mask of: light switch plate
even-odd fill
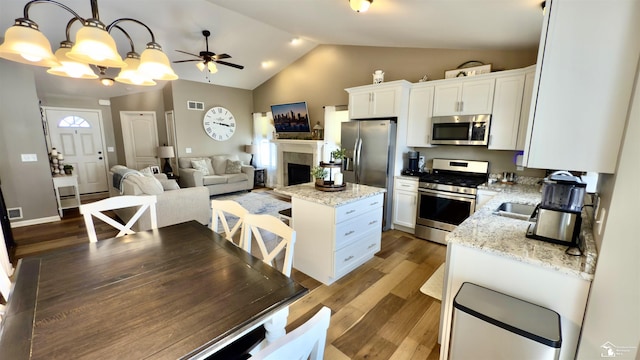
[[[37,154],[21,154],[21,161],[24,162],[36,162],[38,161],[37,156]]]
[[[107,147],[107,152],[114,152],[114,147]]]
[[[185,152],[188,154],[192,153],[192,148],[187,148],[186,147]]]

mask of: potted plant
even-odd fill
[[[342,148],[338,149],[337,149],[331,152],[331,158],[330,162],[341,163],[342,159],[346,157],[346,149]]]
[[[65,174],[70,175],[72,174],[73,169],[74,169],[72,165],[67,164],[63,166],[63,171],[64,169]]]
[[[312,167],[311,174],[314,178],[317,185],[324,185],[324,179],[327,175],[328,173],[326,169],[322,167],[318,166]]]

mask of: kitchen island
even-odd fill
[[[387,189],[363,185],[347,183],[344,191],[328,192],[317,190],[312,182],[273,189],[277,193],[290,196],[292,205],[292,226],[296,233],[293,267],[328,286],[372,258],[380,250],[384,196]]]
[[[447,238],[448,243],[441,323],[441,359],[447,359],[452,322],[453,299],[464,282],[470,282],[539,305],[557,312],[561,317],[562,345],[560,353],[560,359],[574,359],[590,286],[594,274],[597,254],[590,220],[583,211],[583,222],[581,230],[581,238],[584,243],[584,251],[582,256],[572,256],[565,253],[567,247],[525,237],[530,221],[496,215],[495,210],[504,202],[510,202],[534,205],[539,204],[541,195],[537,186],[522,185],[502,189],[480,209],[456,228]]]

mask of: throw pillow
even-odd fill
[[[162,186],[165,191],[170,190],[176,190],[180,189],[179,185],[177,183],[174,179],[162,179],[160,180],[159,180],[162,185]]]
[[[204,159],[200,159],[202,160],[192,160],[191,163],[193,168],[201,172],[205,176],[210,175],[208,168]]]
[[[153,172],[150,165],[147,167],[140,170],[139,171],[143,174],[147,176],[153,176]]]
[[[241,172],[241,168],[242,164],[241,161],[227,160],[227,166],[226,164],[225,174],[238,174]]]
[[[220,175],[225,174],[226,164],[227,164],[227,160],[233,160],[235,161],[240,160],[237,155],[233,155],[225,154],[223,155],[215,155],[211,157],[214,169],[216,174]]]

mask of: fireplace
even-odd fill
[[[277,187],[306,183],[311,181],[310,170],[313,166],[318,165],[322,158],[323,141],[313,140],[301,140],[279,139],[274,141],[277,147]],[[294,179],[293,183],[290,174],[291,168],[288,164],[301,165],[306,168],[293,169],[293,173],[298,172],[298,176],[294,174]]]
[[[287,165],[288,169],[287,176],[287,185],[295,185],[310,182],[311,180],[310,169],[311,171],[311,166],[302,164],[288,163]]]

